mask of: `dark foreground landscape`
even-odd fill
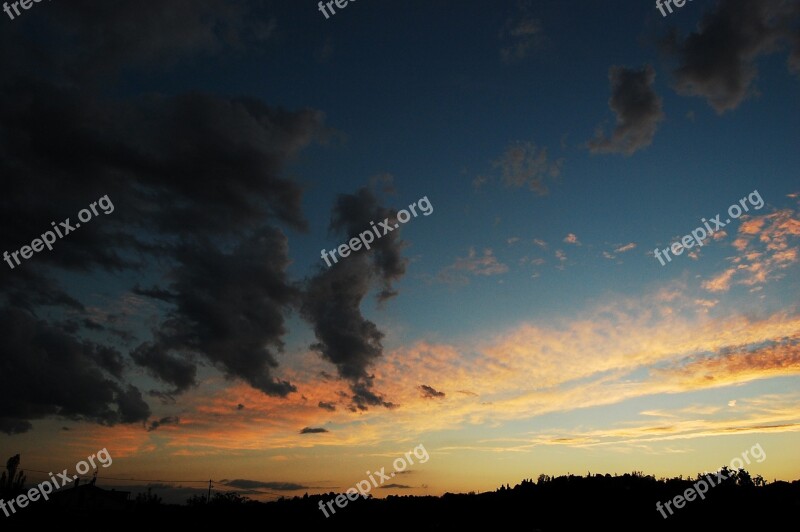
[[[664,503],[691,489],[699,478],[656,479],[637,472],[618,476],[600,475],[548,477],[542,474],[538,480],[524,480],[515,486],[503,486],[494,492],[427,496],[390,496],[383,499],[367,498],[349,502],[326,519],[319,505],[335,498],[337,494],[307,495],[267,502],[252,501],[234,492],[214,493],[209,504],[204,497],[195,497],[183,505],[164,505],[156,495],[144,493],[135,496],[86,484],[55,493],[49,502],[39,501],[8,518],[0,515],[5,530],[25,530],[41,524],[101,522],[125,523],[137,526],[175,522],[184,526],[219,525],[246,523],[267,529],[276,527],[323,526],[336,530],[351,530],[355,527],[422,530],[451,530],[461,527],[489,529],[515,523],[527,530],[555,531],[602,527],[613,530],[699,530],[720,528],[742,530],[758,527],[794,526],[800,507],[800,480],[765,482],[759,477],[753,479],[747,471],[732,472],[724,468],[721,472],[730,478],[708,490],[704,498],[686,502],[665,519],[656,507],[656,502]]]

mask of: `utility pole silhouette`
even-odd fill
[[[210,478],[209,483],[207,500],[207,504],[210,503],[211,492],[212,486],[212,481]]]

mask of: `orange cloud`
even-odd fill
[[[729,268],[713,278],[702,283],[702,287],[707,290],[713,292],[727,291],[730,287],[731,280],[736,272],[736,268]]]
[[[686,390],[700,389],[744,383],[753,380],[781,376],[800,374],[800,334],[786,342],[758,349],[750,350],[743,349],[717,357],[700,359],[679,367],[655,370],[652,373],[656,380],[671,381]]]
[[[732,285],[737,284],[751,286],[762,284],[780,276],[780,271],[798,262],[800,255],[800,247],[795,239],[800,235],[800,223],[795,212],[789,208],[769,214],[744,219],[738,230],[738,236],[731,245],[741,254],[728,259],[737,267],[728,269],[701,283],[704,289],[714,292],[723,292],[729,290]]]
[[[546,413],[607,405],[655,394],[678,394],[800,373],[798,346],[800,316],[789,313],[775,313],[758,318],[736,315],[713,317],[708,309],[716,309],[719,301],[699,299],[678,283],[636,299],[616,297],[570,320],[562,319],[524,323],[493,335],[466,339],[461,346],[423,341],[389,351],[374,368],[375,388],[400,407],[392,410],[347,411],[347,384],[331,376],[335,369],[310,351],[302,355],[299,363],[285,366],[285,376],[298,386],[298,392],[285,399],[270,397],[243,384],[219,380],[187,393],[182,404],[181,422],[147,434],[142,428],[105,428],[109,434],[89,437],[127,442],[118,452],[145,453],[156,446],[175,456],[199,456],[257,451],[287,455],[287,449],[368,445],[417,439],[418,435],[473,426],[491,426],[508,421],[530,419]],[[445,394],[432,401],[419,393],[423,384]],[[322,427],[330,432],[322,434],[298,434],[303,427]]]

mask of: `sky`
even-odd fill
[[[800,289],[800,1],[696,0],[661,11],[653,2],[360,0],[322,10],[312,1],[171,0],[146,10],[132,0],[39,3],[0,15],[0,158],[3,271],[0,280],[0,456],[19,454],[32,483],[106,448],[114,463],[99,471],[99,486],[138,490],[150,486],[173,503],[213,485],[258,499],[345,490],[378,470],[394,471],[402,457],[415,462],[373,491],[374,496],[491,490],[540,475],[643,472],[661,477],[715,470],[758,444],[766,457],[745,467],[770,481],[799,479]],[[365,232],[374,241],[341,248]]]

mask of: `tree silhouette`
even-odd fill
[[[737,485],[743,487],[752,487],[755,485],[753,481],[749,472],[744,469],[740,468],[737,473],[736,479],[737,481]]]
[[[160,505],[162,502],[162,498],[159,496],[152,493],[152,488],[148,487],[146,492],[141,492],[136,496],[135,503],[138,505]]]
[[[188,498],[186,502],[187,506],[193,507],[197,507],[205,505],[208,501],[204,495],[196,494]]]
[[[4,498],[13,498],[24,492],[24,485],[26,478],[22,470],[17,472],[20,462],[20,455],[18,454],[8,459],[6,466],[8,472],[3,472],[0,478],[0,492]]]
[[[243,496],[236,492],[216,492],[212,497],[209,504],[213,506],[220,506],[225,507],[244,504],[249,501],[249,498]]]

